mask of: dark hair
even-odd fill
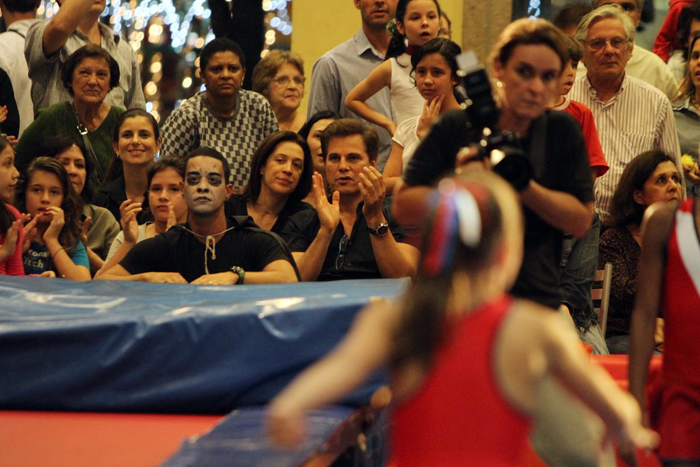
[[[141,116],[146,117],[151,125],[156,140],[160,139],[160,132],[158,124],[152,114],[143,109],[137,108],[132,108],[122,113],[118,118],[115,125],[113,135],[113,142],[117,144],[119,140],[120,130],[125,121],[125,120]]]
[[[683,100],[690,97],[691,102],[697,104],[695,102],[695,93],[696,89],[691,71],[689,63],[685,66],[685,74],[679,86],[678,92],[674,100]],[[700,38],[700,36],[695,36],[692,40],[690,45],[687,50],[686,54],[688,58],[692,57],[692,50]]]
[[[150,190],[151,183],[156,174],[169,168],[174,169],[184,180],[185,174],[185,162],[182,158],[169,156],[171,157],[164,157],[154,162],[149,169],[147,175],[147,189]]]
[[[97,182],[94,178],[94,168],[91,158],[85,156],[85,151],[80,143],[67,135],[61,134],[44,141],[41,143],[39,153],[40,155],[55,158],[75,145],[81,152],[83,156],[85,164],[86,176],[85,184],[83,190],[79,194],[83,199],[85,203],[89,203],[93,195],[94,186]]]
[[[199,147],[189,152],[185,158],[185,172],[190,159],[200,156],[210,157],[219,160],[222,164],[224,172],[224,180],[225,184],[230,183],[230,179],[231,173],[230,166],[228,161],[218,150],[208,147]]]
[[[571,36],[565,35],[564,37],[566,46],[569,56],[569,61],[577,63],[582,59],[583,55],[583,47],[581,43],[577,40]]]
[[[568,54],[564,40],[565,35],[549,21],[541,19],[530,19],[522,18],[511,23],[501,32],[491,50],[489,64],[493,68],[498,61],[504,67],[510,59],[515,48],[519,45],[544,45],[548,47],[557,54],[561,62],[560,73],[569,60]]]
[[[441,183],[431,208],[431,214],[424,230],[419,272],[413,285],[406,294],[401,303],[405,310],[404,317],[394,336],[392,364],[395,368],[414,358],[425,367],[431,366],[433,353],[444,339],[448,302],[452,293],[455,271],[467,271],[471,275],[475,275],[489,267],[493,262],[498,248],[504,237],[504,214],[493,192],[501,183],[491,187],[475,178],[476,174],[471,174],[472,180],[449,179]],[[480,225],[475,245],[468,245],[462,240],[461,229],[463,225]],[[478,216],[478,223],[460,216]],[[493,180],[493,176],[489,174],[484,180]]]
[[[108,65],[110,70],[110,83],[109,81],[110,90],[118,86],[120,78],[120,71],[118,63],[115,60],[105,49],[98,45],[90,43],[79,48],[68,57],[61,69],[61,80],[71,96],[75,95],[72,86],[73,76],[75,68],[86,58],[103,58]]]
[[[212,56],[216,53],[229,51],[234,53],[238,57],[242,67],[245,71],[246,65],[245,55],[241,47],[234,41],[228,38],[222,38],[217,38],[205,45],[200,55],[200,68],[202,75],[206,70],[206,68]]]
[[[44,172],[56,175],[63,189],[63,199],[60,207],[64,212],[65,223],[59,235],[59,241],[66,250],[72,251],[79,241],[82,231],[81,217],[84,204],[81,197],[76,193],[70,181],[69,175],[61,163],[50,157],[42,156],[33,159],[25,169],[24,173],[20,178],[17,186],[16,201],[17,206],[21,212],[26,212],[26,194],[32,175],[37,172]]]
[[[562,31],[571,27],[577,27],[583,17],[594,9],[592,7],[589,3],[578,2],[574,3],[571,3],[563,7],[556,16],[553,21],[554,25],[561,29]]]
[[[343,137],[355,135],[361,136],[365,145],[365,149],[369,157],[370,161],[376,161],[378,157],[379,139],[376,130],[372,127],[360,120],[352,118],[341,118],[330,124],[324,131],[321,138],[321,143],[324,160],[326,159],[329,143],[332,138]]]
[[[7,206],[5,202],[0,201],[0,234],[5,235],[7,231],[15,220],[14,216]],[[0,152],[4,151],[7,147],[11,148],[14,154],[14,148],[4,134],[0,133]]]
[[[38,7],[40,3],[40,0],[3,0],[3,4],[8,10],[12,12],[23,13],[27,13],[35,11]]]
[[[396,57],[402,55],[406,50],[406,38],[404,34],[401,34],[395,24],[394,25],[391,31],[391,39],[385,56],[387,60],[392,57]],[[396,9],[395,22],[403,24],[406,13],[407,7],[412,0],[399,0]],[[437,0],[433,0],[437,8],[438,16],[438,20],[442,13],[439,4]]]
[[[690,50],[686,46],[690,37],[690,28],[693,20],[700,21],[700,2],[694,2],[688,6],[683,8],[679,16],[676,34],[676,43],[674,44],[675,48],[679,48],[683,51],[683,55],[686,61],[689,59]]]
[[[309,118],[298,132],[299,135],[306,140],[307,140],[311,131],[313,126],[320,120],[329,119],[336,120],[342,118],[337,112],[329,110],[324,110],[316,113]]]
[[[452,73],[451,77],[458,81],[453,87],[453,93],[458,102],[464,101],[463,96],[456,89],[459,83],[459,75],[458,77],[459,66],[455,58],[461,53],[461,48],[454,42],[448,39],[438,37],[430,40],[416,51],[411,57],[412,70],[411,73],[411,79],[415,84],[415,71],[421,61],[425,56],[438,53],[443,57],[450,67]]]
[[[642,190],[646,182],[660,164],[664,162],[671,162],[675,165],[675,161],[667,154],[658,150],[653,150],[641,154],[634,158],[628,163],[623,172],[613,195],[610,213],[610,225],[623,227],[629,224],[641,224],[646,207],[638,203],[634,199],[635,190]]]
[[[287,202],[294,203],[299,202],[308,195],[312,185],[313,164],[309,148],[306,140],[296,133],[289,131],[279,131],[271,134],[263,140],[255,152],[250,163],[250,177],[247,184],[241,195],[249,202],[255,202],[259,197],[262,185],[262,178],[261,171],[266,164],[268,159],[274,152],[278,145],[284,142],[290,142],[295,143],[301,147],[304,156],[302,172],[295,190],[289,196]]]

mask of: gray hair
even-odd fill
[[[632,20],[622,9],[618,4],[606,4],[592,11],[583,17],[576,31],[575,38],[581,42],[585,42],[590,28],[593,24],[601,20],[611,18],[620,20],[622,22],[627,38],[629,42],[634,42],[635,36],[636,28]]]

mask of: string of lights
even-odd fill
[[[195,73],[198,63],[197,57],[204,45],[215,38],[208,24],[212,13],[205,0],[108,0],[100,21],[111,26],[115,32],[127,39],[136,53],[142,71],[141,75],[146,101],[146,109],[159,120],[164,119],[182,100],[195,94],[203,86]],[[292,0],[262,0],[262,7],[265,12],[265,44],[260,57],[264,57],[273,48],[289,48],[292,29],[290,9]],[[50,20],[57,12],[59,7],[55,1],[46,1],[41,3],[37,15]]]

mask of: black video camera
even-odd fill
[[[458,56],[457,60],[460,67],[459,75],[468,97],[468,105],[469,119],[474,126],[481,129],[481,139],[478,144],[479,156],[474,159],[489,160],[493,171],[497,173],[511,184],[515,189],[519,191],[527,187],[533,174],[533,169],[524,151],[521,137],[513,132],[500,130],[497,125],[500,112],[493,97],[489,79],[484,69],[480,66],[473,52],[469,51]]]

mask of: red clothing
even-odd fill
[[[585,145],[588,152],[589,164],[592,169],[597,169],[599,177],[606,173],[609,167],[604,156],[591,110],[585,105],[577,101],[573,101],[566,95],[563,103],[553,108],[553,110],[558,110],[569,114],[578,122],[581,127],[584,138]]]
[[[481,307],[460,319],[441,348],[436,351],[434,363],[427,376],[425,383],[413,397],[396,408],[392,422],[392,455],[397,466],[514,466],[521,465],[526,446],[530,424],[529,417],[516,409],[505,397],[495,376],[493,353],[497,335],[512,306],[512,298],[505,296]]]
[[[0,264],[0,274],[4,275],[25,276],[22,255],[23,233],[22,225],[20,226],[17,245],[13,254],[4,262]],[[5,205],[13,215],[15,219],[20,219],[20,214],[18,210],[12,206],[6,203]],[[5,240],[5,236],[0,234],[0,245],[4,244]]]
[[[667,63],[672,50],[685,48],[685,44],[679,44],[676,39],[679,18],[682,10],[697,0],[670,0],[668,13],[655,39],[652,50]]]
[[[696,231],[693,211],[696,199],[692,198],[687,200],[680,206],[669,238],[664,283],[662,311],[665,322],[665,345],[662,373],[663,378],[657,428],[662,438],[659,449],[662,459],[700,460],[700,340],[697,336],[700,332],[700,242]]]

